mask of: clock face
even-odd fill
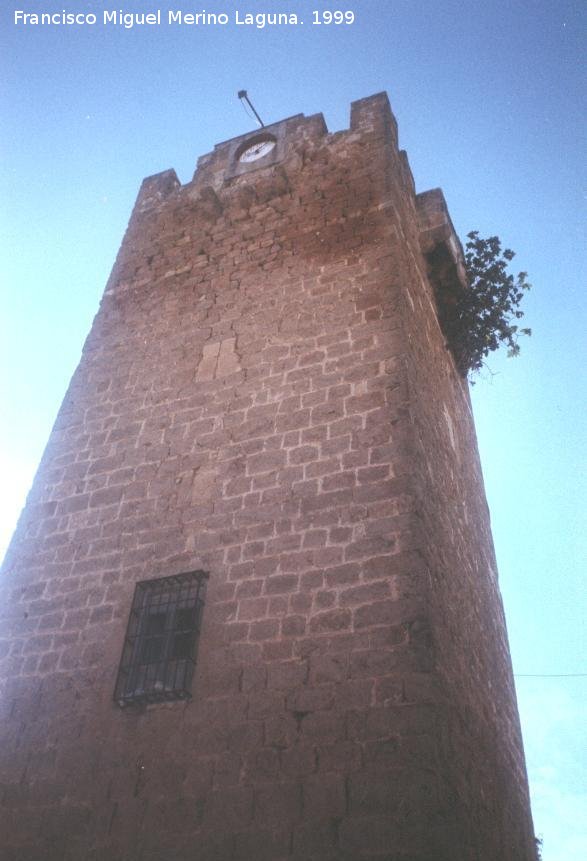
[[[276,145],[276,141],[273,139],[268,137],[260,140],[253,141],[242,151],[239,157],[239,161],[242,163],[250,163],[258,160],[269,154],[273,150]]]

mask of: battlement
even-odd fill
[[[256,165],[253,172],[261,169],[265,170],[281,161],[289,161],[299,155],[303,147],[338,141],[342,138],[349,143],[368,137],[381,136],[394,150],[398,148],[397,122],[392,112],[387,94],[383,92],[351,103],[349,129],[333,134],[329,133],[323,114],[319,113],[308,117],[301,113],[275,122],[263,128],[248,132],[217,144],[212,151],[199,157],[196,170],[188,186],[193,189],[209,186],[217,191],[226,183],[251,172],[251,165],[239,165],[234,156],[250,142],[255,142],[262,134],[275,139],[275,146],[270,154]],[[135,210],[143,211],[156,206],[182,187],[173,168],[144,179],[135,204]]]

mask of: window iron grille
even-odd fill
[[[114,695],[114,700],[122,707],[134,704],[143,704],[190,699],[205,592],[208,575],[201,570],[137,583],[130,613]]]

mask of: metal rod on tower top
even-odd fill
[[[246,100],[246,101],[252,110],[257,120],[262,128],[266,127],[259,115],[251,102],[249,98],[246,90],[240,90],[238,93],[238,98],[242,100]]]

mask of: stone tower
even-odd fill
[[[5,861],[535,861],[524,763],[508,647],[468,393],[440,330],[438,310],[447,292],[463,283],[462,253],[439,189],[417,195],[385,94],[353,103],[350,130],[329,135],[322,117],[298,115],[219,145],[200,159],[193,181],[181,186],[172,170],[144,180],[119,255],[9,550],[1,580],[0,766]]]

